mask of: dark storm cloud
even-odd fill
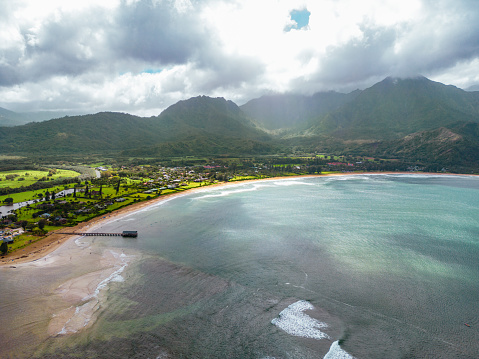
[[[211,43],[206,51],[203,51],[195,60],[195,65],[205,75],[197,85],[198,90],[208,92],[220,88],[226,89],[228,88],[241,87],[244,83],[249,82],[254,83],[264,72],[266,66],[258,60],[254,58],[237,54],[233,55],[228,55],[224,54],[219,46]]]
[[[28,81],[37,81],[57,75],[67,75],[76,76],[103,67],[115,72],[119,63],[127,63],[132,60],[153,64],[157,66],[186,63],[204,49],[212,37],[202,26],[194,14],[177,12],[170,2],[154,2],[150,0],[144,0],[129,5],[124,3],[112,14],[101,8],[90,9],[80,14],[53,14],[42,25],[40,30],[31,30],[27,26],[19,30],[23,39],[23,45],[2,51],[1,56],[4,60],[0,65],[0,85],[7,86]]]
[[[430,73],[451,67],[462,61],[472,59],[479,56],[479,10],[477,2],[469,1],[450,1],[432,2],[428,1],[425,5],[424,21],[416,25],[413,29],[404,31],[398,41],[403,44],[396,56],[390,59],[393,68],[400,72],[406,71],[408,67],[414,68],[417,72]]]
[[[52,14],[42,23],[40,29],[32,29],[27,25],[19,30],[23,41],[22,45],[3,51],[2,56],[6,61],[0,62],[0,86],[9,86],[25,82],[36,82],[56,76],[77,76],[90,72],[112,74],[132,71],[138,73],[148,68],[160,69],[166,66],[193,64],[195,68],[210,74],[211,78],[203,78],[205,84],[197,84],[201,88],[208,89],[236,84],[249,80],[258,74],[261,68],[252,59],[237,55],[230,57],[223,53],[222,45],[213,32],[206,27],[198,16],[200,3],[195,8],[179,12],[171,1],[142,0],[137,2],[123,2],[114,10],[91,8],[80,13]]]
[[[207,31],[201,24],[195,13],[179,13],[172,7],[170,2],[154,2],[150,0],[145,0],[130,5],[123,3],[118,11],[116,25],[110,35],[113,48],[118,55],[163,64],[179,64],[187,62],[193,55],[203,47],[210,37]]]
[[[24,82],[34,82],[58,75],[76,76],[96,66],[107,58],[104,44],[96,39],[95,34],[102,30],[103,22],[99,13],[98,17],[71,15],[62,14],[60,18],[55,18],[53,15],[44,22],[39,30],[32,30],[27,25],[18,29],[20,35],[23,40],[21,45],[13,46],[7,51],[2,52],[2,57],[7,58],[3,66],[8,68],[9,76],[0,76],[0,85],[6,86]],[[3,69],[0,65],[0,74]]]
[[[333,85],[334,84],[338,85],[358,82],[362,80],[380,74],[388,73],[388,65],[387,60],[393,50],[395,38],[395,30],[384,28],[362,28],[363,36],[361,39],[353,39],[343,46],[330,48],[321,62],[321,66],[316,81],[325,84]]]

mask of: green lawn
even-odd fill
[[[34,170],[18,171],[8,171],[0,172],[0,188],[8,187],[13,188],[17,188],[23,186],[28,186],[35,183],[42,178],[47,178],[50,180],[61,178],[65,178],[76,177],[80,175],[80,173],[74,171],[68,170],[64,170],[58,169],[55,173],[50,176],[48,171],[38,171]],[[12,179],[7,179],[7,176],[16,176]]]
[[[7,198],[13,198],[14,203],[22,202],[35,199],[38,199],[40,194],[44,195],[47,190],[50,192],[54,191],[58,192],[62,190],[66,187],[68,188],[72,188],[74,184],[67,184],[69,185],[56,186],[45,189],[37,190],[33,191],[29,191],[18,193],[11,194],[0,196],[0,205],[3,205],[3,201]]]

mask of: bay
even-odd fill
[[[131,259],[120,274],[121,280],[108,282],[93,324],[77,333],[51,336],[44,335],[53,314],[66,305],[55,297],[55,289],[65,281],[93,270],[94,261],[83,261],[74,265],[31,267],[0,271],[0,309],[3,316],[0,337],[5,344],[0,353],[2,357],[186,358],[314,358],[350,356],[357,358],[475,358],[479,349],[479,181],[477,177],[459,176],[399,175],[359,175],[288,179],[251,182],[205,190],[175,198],[103,225],[97,232],[139,230],[139,238],[93,237],[83,239],[82,253],[121,253]]]

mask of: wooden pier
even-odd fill
[[[85,232],[58,232],[58,234],[74,235],[83,236],[112,236],[133,237],[137,237],[138,235],[137,231],[124,231],[120,233],[105,233]]]

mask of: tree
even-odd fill
[[[8,251],[8,247],[7,243],[2,241],[2,244],[0,246],[0,251],[3,255],[7,253]]]
[[[46,224],[46,220],[44,219],[40,219],[38,222],[37,226],[43,231],[44,228]]]
[[[13,198],[8,197],[10,198],[6,198],[4,199],[6,200],[2,201],[8,205],[14,204],[12,203],[14,202]]]
[[[21,226],[23,229],[25,231],[28,225],[28,221],[24,220],[22,221],[21,222]]]

